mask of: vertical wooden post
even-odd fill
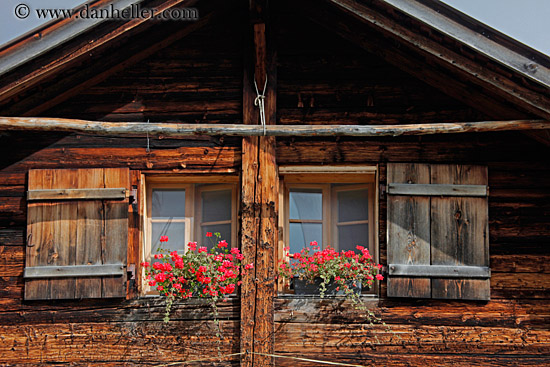
[[[246,263],[255,262],[255,269],[243,277],[241,300],[241,351],[244,352],[241,361],[241,366],[273,366],[273,358],[265,355],[273,353],[274,339],[273,299],[275,292],[274,262],[277,242],[278,178],[275,157],[275,137],[261,137],[244,137],[242,145],[242,223],[241,244]],[[248,124],[260,124],[258,107],[253,104],[257,94],[254,87],[254,78],[261,94],[267,77],[268,81],[266,92],[265,106],[266,124],[276,124],[276,63],[273,45],[266,42],[266,22],[267,4],[252,0],[250,4],[250,17],[252,25],[246,38],[245,59],[243,94],[243,123]]]

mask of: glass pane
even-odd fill
[[[344,251],[352,250],[358,252],[356,248],[357,244],[368,248],[368,224],[357,224],[355,225],[344,225],[338,226],[338,231],[339,251],[346,250]]]
[[[202,228],[202,237],[196,240],[200,246],[206,246],[209,250],[215,245],[217,245],[218,239],[214,236],[214,233],[219,232],[221,236],[220,240],[225,240],[231,247],[231,240],[232,236],[231,229],[231,224],[223,224],[204,226]],[[213,235],[211,238],[207,238],[206,235],[207,232],[211,232]]]
[[[290,223],[289,234],[289,239],[290,253],[300,252],[302,248],[303,248],[311,242],[316,240],[320,246],[323,242],[322,233],[322,223]]]
[[[290,219],[313,220],[322,220],[322,191],[319,189],[294,189],[289,192],[290,210]]]
[[[179,189],[152,189],[152,218],[181,218],[185,217],[185,190]]]
[[[231,190],[221,190],[217,191],[208,191],[202,192],[202,222],[214,222],[218,221],[231,220],[231,209],[232,199]]]
[[[368,189],[358,189],[360,190],[343,191],[337,192],[338,204],[338,222],[344,222],[362,220],[368,220]]]
[[[152,253],[157,253],[159,247],[170,251],[178,250],[184,250],[185,238],[185,222],[154,222],[152,225],[152,234],[151,249]],[[169,240],[161,244],[160,239],[161,236],[168,236]]]

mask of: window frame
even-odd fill
[[[201,193],[205,191],[213,191],[227,189],[231,189],[231,229],[232,233],[230,241],[230,247],[239,247],[238,238],[238,213],[240,194],[238,176],[190,175],[183,176],[165,175],[149,175],[141,174],[141,180],[140,191],[145,194],[140,199],[143,217],[140,221],[141,225],[139,247],[140,261],[150,261],[153,252],[151,241],[152,226],[151,222],[152,206],[152,192],[153,188],[186,189],[185,215],[189,223],[186,227],[186,237],[183,251],[187,251],[187,243],[195,238],[195,234],[199,234],[201,220],[196,216],[201,215]],[[140,289],[138,293],[142,296],[156,296],[156,292],[150,288],[145,280],[144,269],[140,273],[139,285]]]
[[[289,193],[291,188],[322,188],[323,192],[323,240],[322,249],[331,244],[337,251],[337,230],[332,230],[336,223],[334,218],[337,214],[337,201],[335,192],[339,189],[332,184],[349,184],[348,188],[342,185],[342,191],[347,189],[368,188],[369,205],[368,209],[369,239],[369,250],[375,262],[379,262],[379,173],[378,165],[359,165],[355,166],[279,166],[280,179],[279,204],[280,211],[278,220],[279,228],[279,239],[276,266],[282,261],[289,263],[290,259],[283,250],[289,242]],[[278,293],[292,293],[285,290],[285,281],[279,277],[278,288]],[[377,283],[366,295],[371,296],[378,296],[379,287]],[[330,224],[325,227],[325,223]]]
[[[143,259],[150,259],[153,252],[151,234],[152,236],[152,225],[153,221],[152,216],[152,195],[153,189],[180,189],[185,190],[185,216],[183,221],[179,220],[176,222],[184,222],[185,224],[186,237],[184,240],[184,252],[187,248],[187,244],[190,240],[191,237],[194,217],[194,185],[185,183],[163,183],[153,182],[146,185],[144,225],[145,241],[143,251]],[[189,197],[193,200],[188,200]]]
[[[238,229],[237,219],[238,217],[238,192],[236,184],[220,184],[204,183],[205,186],[199,186],[203,183],[200,184],[195,184],[195,199],[194,197],[195,216],[193,234],[200,234],[202,225],[209,225],[220,224],[220,221],[216,222],[202,222],[202,199],[201,195],[203,192],[216,191],[231,190],[231,217],[230,221],[231,227],[231,238],[226,240],[230,241],[230,247],[237,247],[238,239],[237,235]]]

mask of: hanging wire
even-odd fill
[[[267,85],[267,74],[265,80],[265,81],[262,93],[260,94],[257,83],[256,82],[256,77],[254,77],[254,84],[257,96],[256,97],[254,101],[254,105],[258,107],[259,107],[260,113],[260,121],[263,128],[263,135],[266,136],[266,131],[265,110],[265,96]]]
[[[146,152],[149,153],[150,151],[150,142],[148,130],[146,131],[147,135],[147,143]],[[150,121],[149,118],[147,122],[149,125]]]
[[[251,354],[271,357],[278,358],[288,359],[301,361],[312,362],[319,364],[324,364],[337,366],[360,367],[368,367],[364,365],[352,364],[337,362],[328,361],[298,357],[291,356],[285,355],[281,355],[246,351],[246,354]],[[238,353],[233,353],[220,356],[184,361],[171,362],[171,363],[155,365],[155,366],[160,367],[176,366],[181,365],[185,365],[193,363],[202,362],[214,359],[220,360],[224,358],[229,357],[239,356],[245,354],[245,352],[240,352]]]

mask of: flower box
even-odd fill
[[[321,296],[321,290],[322,278],[315,278],[313,282],[305,280],[296,277],[292,279],[294,290],[296,295],[310,295]],[[326,290],[324,293],[325,296],[345,296],[346,294],[344,289],[337,283],[331,282],[326,286]],[[349,288],[356,294],[360,294],[361,290],[361,283],[357,283],[352,281],[345,282]]]

